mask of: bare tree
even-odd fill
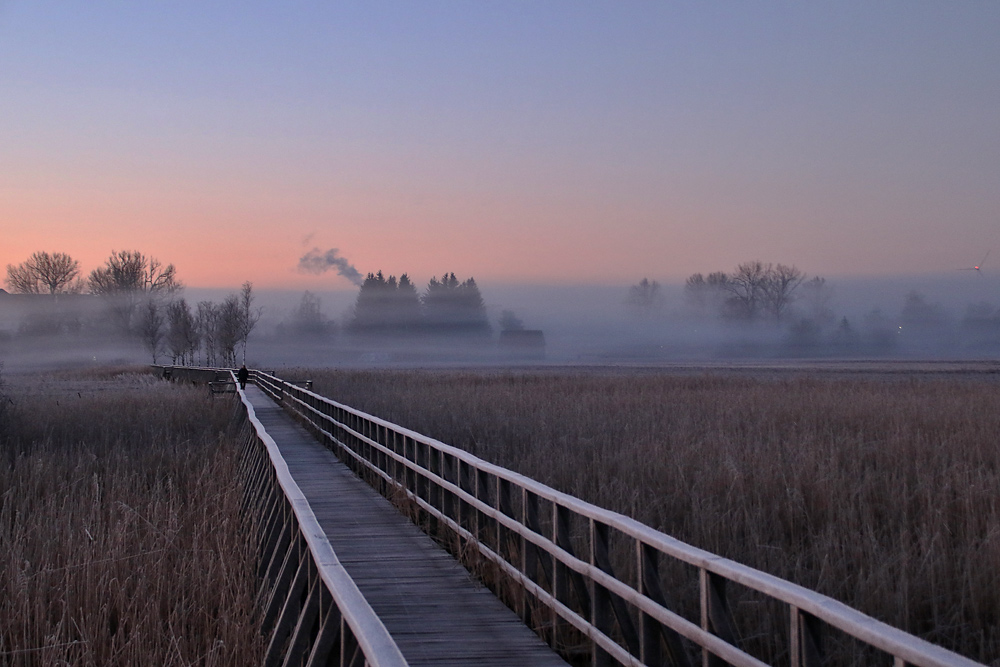
[[[242,305],[239,297],[235,294],[230,294],[216,309],[215,329],[216,345],[222,356],[222,365],[226,367],[235,367],[236,359],[236,348],[242,339],[244,328],[244,322]]]
[[[162,350],[164,335],[164,318],[157,303],[150,298],[146,303],[141,315],[140,326],[140,331],[144,345],[151,352],[153,364],[157,363],[158,355]]]
[[[317,336],[323,334],[328,328],[321,310],[321,299],[309,291],[305,291],[299,305],[292,318],[292,331],[295,335],[304,336]]]
[[[749,320],[755,319],[759,314],[762,302],[765,297],[766,280],[771,266],[758,261],[752,261],[738,265],[734,273],[730,275],[724,289],[731,295],[727,302],[730,315],[735,318]]]
[[[83,283],[78,277],[80,272],[79,262],[64,253],[35,252],[24,262],[18,265],[7,264],[7,277],[6,282],[12,291],[20,293],[48,293],[53,295],[63,293],[79,293],[83,287]]]
[[[800,295],[806,316],[822,327],[832,325],[835,319],[834,311],[829,307],[833,297],[833,291],[824,278],[816,276],[802,283]]]
[[[804,274],[794,266],[787,266],[780,263],[772,267],[767,267],[762,285],[762,291],[763,301],[769,314],[777,321],[781,321],[793,299],[795,290],[804,281]]]
[[[246,360],[246,351],[248,338],[250,334],[255,327],[261,316],[262,312],[262,308],[254,308],[253,305],[254,298],[252,290],[252,284],[249,280],[243,283],[241,292],[239,296],[240,316],[240,341],[242,345],[242,362],[245,366]]]
[[[647,314],[662,302],[662,297],[660,293],[660,284],[656,281],[651,281],[644,277],[639,283],[630,287],[627,302],[642,314]]]
[[[35,274],[26,263],[17,265],[7,264],[7,277],[5,281],[8,287],[12,292],[28,294],[39,293],[40,289],[40,285]]]
[[[166,343],[172,358],[172,363],[176,364],[179,360],[182,365],[186,365],[194,361],[194,352],[198,344],[198,339],[195,319],[187,303],[183,298],[169,303],[166,309],[167,325]]]
[[[107,299],[119,326],[126,332],[131,331],[134,312],[140,302],[147,299],[157,299],[168,296],[182,289],[182,284],[177,280],[175,267],[171,264],[164,266],[156,259],[145,255],[137,251],[115,251],[106,261],[105,266],[93,270],[88,279],[90,291]]]
[[[684,289],[685,297],[689,305],[699,312],[704,313],[710,309],[719,310],[727,294],[726,286],[730,277],[724,272],[713,272],[706,277],[700,273],[693,274],[686,279]]]
[[[685,297],[689,304],[697,308],[704,308],[707,304],[707,287],[705,278],[702,273],[694,273],[686,279],[684,289]]]
[[[218,307],[210,301],[202,301],[197,304],[196,325],[198,339],[200,339],[204,365],[209,366],[214,366],[216,362],[216,352],[218,348],[217,336]]]

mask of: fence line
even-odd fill
[[[831,628],[890,658],[894,667],[971,667],[980,664],[872,618],[829,597],[689,545],[616,512],[603,509],[478,458],[466,452],[336,402],[257,370],[252,376],[257,386],[305,420],[356,472],[387,496],[402,494],[419,512],[430,533],[456,538],[459,550],[472,551],[519,588],[503,596],[528,624],[564,655],[585,648],[593,665],[651,665],[655,664],[752,667],[768,664],[749,653],[731,608],[731,583],[762,598],[785,619],[779,622],[787,648],[787,663],[793,667],[821,666],[831,652],[826,646]],[[666,570],[679,567],[697,573],[698,621],[692,621],[676,612],[663,577]]]
[[[252,406],[241,389],[238,418],[242,419],[240,472],[247,483],[243,507],[259,519],[258,544],[261,584],[260,599],[264,609],[262,631],[269,639],[264,665],[325,665],[389,667],[404,667],[407,663],[395,643],[339,561],[306,499],[292,477],[276,445],[257,418]]]

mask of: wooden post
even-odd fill
[[[794,606],[790,606],[790,650],[792,667],[821,667],[823,659],[821,626],[821,622],[815,617],[801,610]]]
[[[690,667],[690,661],[680,637],[675,631],[663,625],[648,615],[640,612],[639,621],[639,631],[641,647],[641,663],[648,665],[657,665],[664,664],[660,639],[662,635],[666,646],[667,663],[676,667]],[[658,551],[640,541],[636,541],[637,569],[637,590],[643,595],[664,608],[670,608],[667,598],[662,589],[660,582]]]
[[[704,630],[711,632],[731,645],[738,647],[737,636],[725,592],[726,579],[700,567],[699,572],[701,599],[701,625]],[[703,666],[708,667],[724,667],[728,663],[703,648]]]
[[[511,537],[505,540],[504,536],[511,536],[497,521],[497,543],[501,557],[509,563],[519,566],[518,559],[520,554],[519,541]],[[512,490],[512,485],[510,481],[503,479],[497,476],[497,509],[504,515],[513,519],[517,519],[514,512]]]
[[[457,461],[455,455],[446,454],[442,452],[442,477],[447,481],[453,484],[458,484]],[[456,497],[452,491],[442,491],[443,496],[442,501],[443,513],[452,520],[459,522],[460,520],[456,507]]]
[[[552,566],[555,594],[556,598],[585,618],[591,618],[592,612],[592,603],[587,583],[580,574],[564,565],[559,559],[554,557],[552,561]],[[571,510],[557,503],[553,503],[553,533],[552,540],[563,550],[572,556],[577,557],[573,547],[570,532],[570,522]],[[560,618],[553,610],[554,632],[558,629]],[[575,598],[570,594],[575,592]]]
[[[613,612],[627,649],[634,657],[641,654],[640,639],[627,603],[620,597],[594,582],[594,598],[595,618],[597,618],[597,608],[600,602],[606,609],[603,613]],[[591,519],[590,523],[591,535],[591,564],[616,579],[610,558],[610,528],[605,524]],[[597,597],[599,593],[604,596],[605,600],[599,602]],[[610,623],[607,631],[598,626],[607,635],[610,631]]]
[[[428,445],[421,442],[415,442],[416,452],[416,463],[422,470],[426,470],[428,466]],[[416,492],[419,498],[429,502],[429,482],[425,476],[416,474]]]
[[[538,512],[538,500],[537,496],[521,486],[522,501],[521,512],[521,523],[534,533],[541,534]],[[538,567],[538,552],[534,544],[523,538],[520,540],[521,552],[521,565],[523,574],[532,582],[544,587],[544,583],[539,580]],[[530,627],[534,627],[535,623],[532,617],[532,610],[529,597],[526,593],[521,615],[525,623]]]
[[[321,586],[319,610],[320,615],[318,631],[310,653],[305,663],[305,667],[321,667],[327,664],[329,656],[337,649],[337,643],[341,638],[341,627],[342,615],[325,586]]]
[[[393,458],[391,465],[391,475],[396,484],[400,486],[404,485],[403,471],[406,468],[397,460]],[[395,454],[400,455],[403,453],[403,436],[397,433],[394,433],[390,448]]]
[[[592,585],[591,624],[601,633],[609,638],[613,638],[613,625],[610,595],[606,588],[594,581]],[[611,574],[608,553],[608,526],[591,519],[590,524],[590,564]],[[597,642],[593,642],[591,647],[592,651],[592,666],[597,667],[607,667],[615,663],[610,655],[599,646]]]
[[[443,452],[435,448],[429,450],[428,466],[428,470],[435,475],[443,478],[442,467]],[[443,504],[442,499],[443,491],[439,482],[429,483],[430,485],[430,493],[428,501],[432,506],[438,510],[443,512]]]
[[[475,480],[472,475],[472,470],[470,465],[464,461],[458,460],[460,481],[459,484],[460,488],[468,494],[475,496]],[[459,502],[461,510],[461,520],[460,524],[470,533],[474,536],[478,535],[478,525],[475,519],[476,516],[468,502],[463,500]]]
[[[481,511],[476,510],[478,530],[476,536],[478,541],[496,551],[498,543],[493,543],[494,529],[494,521]],[[493,485],[489,484],[489,475],[482,469],[476,468],[476,499],[490,507],[495,506]]]
[[[341,646],[340,665],[347,667],[361,667],[365,665],[366,661],[355,636],[345,621],[341,619]]]
[[[404,436],[404,447],[405,451],[404,456],[407,461],[412,462],[416,462],[416,444],[412,438],[408,436]],[[416,473],[406,466],[405,471],[405,488],[410,491],[416,493]]]

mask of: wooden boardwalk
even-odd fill
[[[290,471],[311,506],[338,557],[393,638],[410,665],[467,666],[477,665],[542,666],[567,664],[486,589],[473,580],[466,570],[400,513],[387,500],[358,478],[329,451],[254,385],[245,389],[257,416],[280,449]]]

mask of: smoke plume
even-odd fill
[[[346,278],[359,287],[364,282],[361,273],[345,258],[338,255],[339,251],[336,247],[323,252],[319,248],[315,247],[299,259],[298,267],[299,271],[316,274],[321,274],[335,268],[338,274]]]

